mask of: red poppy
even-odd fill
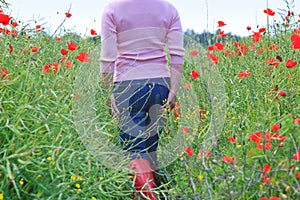
[[[206,53],[207,58],[211,60],[213,64],[218,64],[218,57],[211,53]]]
[[[280,142],[282,142],[286,140],[286,137],[278,134],[274,134],[270,137],[273,139],[279,139]]]
[[[181,129],[180,127],[180,131],[184,133],[189,133],[189,128],[185,127],[182,127]]]
[[[223,161],[229,163],[233,163],[235,161],[235,157],[230,157],[226,155],[222,158]]]
[[[286,63],[286,67],[289,68],[293,68],[294,67],[298,64],[297,61],[289,60],[287,60]]]
[[[194,57],[195,56],[196,56],[200,53],[196,50],[194,50],[190,52],[189,55]]]
[[[266,28],[260,28],[259,31],[260,33],[264,33],[266,30]]]
[[[292,43],[290,47],[296,49],[300,49],[300,36],[296,34],[293,34],[290,39],[291,39]]]
[[[193,156],[194,154],[192,148],[188,147],[189,148],[184,148],[184,150],[188,155],[189,156]]]
[[[224,49],[224,45],[222,43],[216,42],[214,45],[214,49],[218,51],[220,51]]]
[[[279,64],[275,59],[271,58],[269,58],[269,59],[265,61],[265,65],[266,64],[274,66],[278,66]]]
[[[53,74],[56,75],[60,67],[60,64],[58,63],[54,63],[49,65],[53,68]]]
[[[235,136],[229,136],[228,138],[229,142],[233,143],[237,143],[236,142],[237,137]]]
[[[252,36],[251,34],[252,39],[256,42],[260,42],[261,38],[261,33],[259,32],[254,32]]]
[[[300,180],[300,172],[297,172],[296,178],[299,178]]]
[[[93,29],[92,28],[90,32],[91,34],[92,35],[97,35],[97,32]]]
[[[67,60],[65,66],[67,68],[69,68],[73,66],[73,63],[69,60]]]
[[[263,133],[261,132],[256,132],[252,134],[249,136],[249,139],[253,141],[253,142],[257,142],[256,143],[261,141],[263,137]]]
[[[296,154],[293,154],[293,158],[296,160],[300,160],[300,149],[299,149]]]
[[[40,49],[38,47],[34,46],[31,48],[31,52],[35,53]]]
[[[272,131],[275,132],[279,131],[281,127],[281,125],[279,124],[273,124],[272,127]]]
[[[13,47],[10,43],[9,48],[10,55],[13,51]]]
[[[276,59],[281,62],[283,61],[282,57],[278,55],[277,57],[276,55]]]
[[[218,21],[217,24],[218,22],[218,26],[216,27],[223,27],[224,26],[228,24],[226,24],[222,21]]]
[[[71,42],[67,42],[68,48],[69,50],[73,51],[78,49],[79,47],[75,44],[77,43]]]
[[[63,40],[61,38],[57,37],[54,39],[58,42],[61,42]]]
[[[252,75],[252,71],[250,70],[243,70],[238,73],[238,78],[242,78],[247,77]]]
[[[36,32],[40,32],[41,30],[41,25],[36,25]]]
[[[68,19],[69,18],[73,15],[71,13],[67,12],[66,11],[65,15]]]
[[[1,70],[1,76],[6,77],[8,76],[9,72],[9,71],[2,67]]]
[[[16,28],[18,25],[16,22],[12,22],[11,25]]]
[[[45,73],[49,73],[50,71],[50,66],[46,64],[43,66],[43,72]]]
[[[62,55],[67,55],[68,53],[69,52],[65,49],[61,49],[61,51],[60,51]]]
[[[295,118],[293,122],[295,124],[300,124],[300,118]]]
[[[199,73],[197,71],[193,70],[192,70],[190,74],[190,78],[194,78],[195,79],[199,78]]]
[[[285,93],[286,92],[282,90],[278,92],[279,95],[283,97],[287,96],[287,94]]]
[[[276,13],[272,10],[268,8],[262,12],[264,12],[264,13],[270,16],[274,16],[275,14]]]
[[[1,24],[5,26],[9,24],[12,17],[9,16],[4,14],[0,13],[0,23],[3,23]]]
[[[274,45],[270,45],[269,49],[272,50],[278,50],[279,49],[278,46]]]
[[[258,142],[256,145],[257,149],[261,150],[266,149],[264,150],[269,150],[272,146],[273,145],[269,142],[264,143],[262,142]]]
[[[218,40],[219,39],[223,37],[226,37],[228,35],[223,32],[225,31],[220,31],[218,36]]]
[[[209,46],[206,48],[210,51],[214,50],[214,46]]]
[[[80,54],[75,58],[78,60],[82,62],[90,62],[89,56],[90,55],[84,52],[80,52]]]

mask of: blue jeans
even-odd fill
[[[132,160],[139,157],[149,160],[153,165],[157,165],[157,158],[156,151],[158,146],[159,134],[165,123],[165,120],[159,111],[161,106],[166,103],[168,97],[170,78],[156,78],[154,79],[125,81],[114,83],[114,88],[113,93],[117,107],[120,113],[119,117],[120,140],[120,144],[130,155]]]

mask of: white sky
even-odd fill
[[[200,33],[206,30],[213,32],[217,29],[217,21],[221,20],[228,24],[221,29],[226,33],[229,32],[243,36],[250,35],[246,29],[247,26],[251,26],[254,31],[257,24],[261,27],[266,26],[267,15],[263,13],[263,10],[267,8],[267,0],[168,0],[173,3],[178,10],[181,17],[182,24],[184,31],[188,28],[193,29],[197,32]],[[51,34],[55,30],[64,18],[64,14],[69,8],[71,6],[72,17],[67,19],[64,25],[65,29],[71,29],[79,33],[88,35],[91,28],[95,29],[100,34],[100,28],[101,16],[104,6],[111,0],[7,0],[11,5],[8,12],[14,17],[26,24],[31,20],[37,20],[39,24],[44,24],[45,28],[50,30]],[[286,8],[284,0],[269,0],[269,8],[278,12],[278,8]],[[292,10],[296,15],[300,14],[300,0],[294,0],[296,5]],[[280,16],[277,12],[274,17],[270,18],[273,19],[279,20]]]

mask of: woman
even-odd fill
[[[180,18],[177,9],[169,2],[165,0],[112,0],[105,8],[102,17],[102,21],[101,38],[102,42],[100,64],[100,70],[103,83],[109,86],[113,86],[113,93],[109,104],[118,116],[120,143],[131,159],[130,166],[136,176],[132,176],[135,187],[139,192],[139,196],[147,197],[153,200],[157,198],[152,190],[155,186],[152,172],[158,168],[156,151],[160,133],[165,121],[161,114],[165,108],[174,106],[176,98],[176,93],[179,87],[184,59],[183,36]],[[166,46],[170,60],[166,55]]]

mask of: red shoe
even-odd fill
[[[130,162],[130,168],[133,170],[135,174],[131,178],[134,182],[134,186],[137,191],[139,192],[139,196],[143,198],[144,199],[143,197],[148,197],[147,199],[153,200],[157,200],[156,196],[152,190],[155,188],[155,183],[149,160],[139,158]],[[133,200],[137,200],[137,197],[134,197]]]

